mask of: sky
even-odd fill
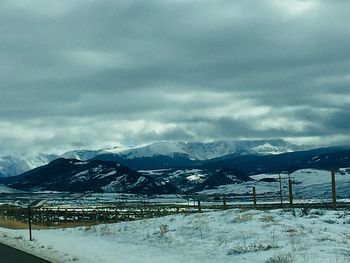
[[[94,149],[123,145],[135,145],[168,140],[199,141],[283,138],[295,143],[318,145],[350,144],[350,26],[350,1],[248,0],[56,0],[1,0],[0,5],[0,153],[19,152],[57,152],[75,149]]]

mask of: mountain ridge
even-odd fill
[[[261,174],[290,174],[298,170],[306,169],[331,170],[350,167],[350,147],[329,147],[303,151],[292,152],[275,155],[230,155],[215,159],[191,163],[197,165],[190,165],[183,167],[176,167],[154,170],[150,169],[135,171],[118,161],[91,159],[87,161],[72,159],[59,158],[46,165],[39,167],[18,176],[0,179],[0,182],[12,188],[28,191],[44,190],[49,191],[67,191],[72,192],[89,191],[123,192],[130,193],[143,194],[166,193],[191,193],[214,188],[229,184],[238,184],[249,181],[250,176]],[[135,161],[135,159],[124,159],[128,161]]]
[[[8,179],[7,186],[15,189],[29,191],[50,191],[73,192],[118,192],[122,193],[151,194],[156,194],[177,193],[179,189],[169,184],[163,183],[159,183],[149,176],[141,174],[119,163],[101,161],[97,160],[83,161],[72,159],[59,158],[46,165],[36,168],[25,173]]]
[[[253,154],[262,155],[293,151],[305,148],[304,146],[299,146],[280,139],[273,140],[255,140],[235,141],[233,140],[209,142],[190,142],[172,141],[158,142],[143,146],[124,148],[116,147],[98,150],[75,150],[66,152],[60,155],[40,153],[32,156],[23,154],[18,154],[0,157],[0,177],[5,177],[17,175],[50,162],[55,159],[62,158],[84,160],[94,159],[124,162],[128,166],[139,169],[148,168],[161,168],[175,166],[187,166],[207,160],[220,157],[229,154],[235,154],[240,155]],[[136,165],[136,163],[143,163],[143,165]],[[146,163],[153,163],[147,167]],[[154,165],[158,162],[158,166]]]

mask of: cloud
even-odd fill
[[[350,36],[348,31],[350,3],[343,1],[252,1],[184,1],[166,1],[162,0],[136,1],[88,0],[60,1],[51,5],[42,0],[12,1],[0,3],[0,131],[1,151],[55,151],[113,145],[146,143],[157,140],[210,140],[250,138],[281,138],[308,143],[348,143],[346,118],[350,110],[349,70],[350,66]]]

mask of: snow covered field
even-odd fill
[[[176,215],[159,218],[105,225],[101,225],[66,229],[36,230],[32,233],[36,241],[31,242],[27,241],[28,234],[26,230],[12,230],[0,228],[0,241],[30,252],[50,259],[54,262],[69,262],[74,261],[87,263],[94,262],[140,262],[144,263],[201,262],[271,262],[338,262],[350,262],[350,211],[304,210],[284,210],[262,211],[252,210],[242,211],[237,209],[188,215]]]
[[[293,184],[293,194],[296,199],[311,199],[315,198],[320,199],[331,199],[331,178],[330,171],[310,169],[302,169],[290,174]],[[258,194],[267,193],[275,193],[279,192],[279,174],[259,174],[257,175],[249,176],[255,181],[250,181],[237,184],[222,185],[215,189],[205,190],[200,193],[204,194],[226,193],[227,194],[231,193],[242,194],[251,192],[254,185]],[[350,168],[341,168],[336,174],[336,188],[337,198],[342,199],[350,198],[349,194],[350,180]],[[282,180],[283,194],[286,198],[288,195],[288,182],[287,184],[288,175],[284,174],[281,174]],[[271,179],[276,181],[268,182],[264,181],[261,179]]]

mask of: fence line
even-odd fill
[[[48,206],[39,208],[37,207],[9,205],[0,205],[0,218],[7,220],[13,220],[25,222],[29,219],[29,223],[40,224],[59,224],[75,222],[94,222],[98,223],[103,222],[108,223],[164,216],[174,214],[179,214],[200,213],[204,211],[222,210],[234,208],[249,209],[268,209],[287,208],[283,202],[281,176],[279,176],[279,184],[280,192],[258,194],[254,185],[251,193],[236,195],[238,194],[189,195],[185,195],[181,197],[182,202],[173,202],[167,203],[146,201],[146,197],[136,202],[110,202],[106,205],[93,205],[81,207],[72,207]],[[350,209],[350,202],[337,202],[335,188],[335,172],[331,171],[331,189],[332,191],[331,202],[302,202],[296,203],[293,199],[292,181],[288,176],[288,190],[289,208],[314,208],[337,209]],[[233,203],[238,200],[242,201],[239,203]]]
[[[29,211],[28,208],[7,205],[0,206],[0,218],[7,220],[12,220],[24,222],[28,221],[29,212],[31,215],[31,220],[33,224],[44,225],[48,226],[53,225],[69,223],[110,223],[135,220],[158,217],[175,214],[183,214],[198,213],[210,211],[238,208],[243,209],[274,209],[283,208],[279,202],[271,203],[253,203],[241,204],[227,203],[226,196],[222,196],[222,204],[218,203],[212,204],[203,203],[199,198],[196,205],[156,204],[133,204],[124,205],[118,204],[114,206],[97,208],[95,207],[90,208],[86,207],[62,208],[58,207],[32,208]],[[294,203],[293,208],[314,208],[333,209],[333,202],[319,202],[317,203]],[[350,209],[350,202],[337,202],[337,209]]]

